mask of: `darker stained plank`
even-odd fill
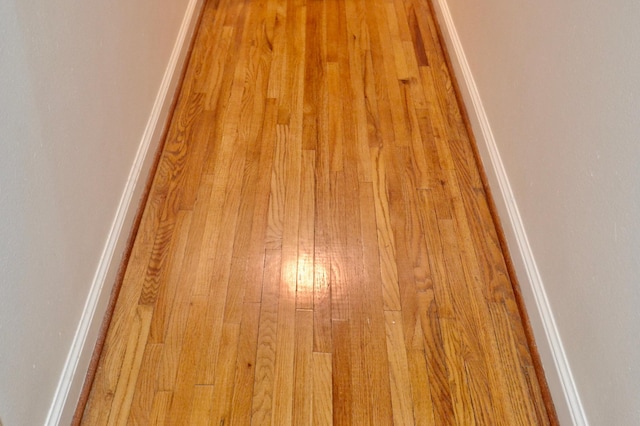
[[[332,320],[333,336],[333,357],[332,376],[333,398],[333,424],[338,426],[342,425],[349,426],[353,424],[352,413],[352,400],[354,396],[352,393],[351,376],[352,369],[350,355],[350,336],[349,329],[350,325],[348,320]]]

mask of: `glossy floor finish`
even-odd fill
[[[222,0],[207,4],[186,78],[131,256],[83,420],[84,424],[339,425],[393,424],[528,425],[549,423],[508,275],[471,146],[461,117],[428,4],[422,0]]]

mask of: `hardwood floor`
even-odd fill
[[[512,425],[555,424],[555,418],[547,413],[472,147],[462,119],[428,3],[423,0],[221,0],[207,3],[181,94],[129,262],[82,424],[226,424],[320,425],[409,424]]]

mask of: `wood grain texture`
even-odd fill
[[[258,332],[260,311],[260,304],[256,303],[246,303],[243,307],[243,311],[238,348],[238,355],[236,360],[235,377],[235,381],[233,385],[233,396],[231,404],[231,415],[229,424],[246,424],[250,423],[256,361],[257,351]]]
[[[294,375],[293,379],[294,385],[293,409],[292,420],[293,424],[307,425],[311,424],[312,418],[313,396],[313,314],[311,310],[297,310],[296,315],[295,344]]]
[[[328,425],[332,425],[333,413],[332,380],[332,358],[331,354],[314,352],[313,355],[313,365],[312,414],[313,420],[312,422],[314,426]]]
[[[507,267],[471,143],[429,5],[417,0],[214,0],[207,2],[183,86],[127,268],[82,422],[86,424],[337,425],[439,424],[557,424],[545,407],[544,389],[537,379]]]
[[[385,313],[385,323],[387,335],[387,348],[390,366],[391,390],[393,410],[393,420],[395,425],[407,425],[414,424],[413,406],[408,364],[402,331],[401,312],[389,311]]]
[[[263,286],[263,291],[259,324],[255,373],[254,377],[251,424],[270,424],[273,410],[273,404],[275,365],[276,338],[278,318],[279,292],[278,288],[280,277],[281,260],[279,254],[270,251],[265,257],[265,264]]]

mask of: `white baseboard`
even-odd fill
[[[554,318],[536,262],[526,234],[524,226],[495,140],[477,88],[449,9],[446,0],[433,0],[433,5],[445,39],[464,102],[468,110],[469,118],[494,198],[499,215],[502,220],[505,235],[516,271],[538,349],[558,416],[561,424],[587,425],[588,424]]]
[[[136,216],[139,202],[145,189],[147,179],[163,134],[166,122],[169,116],[174,94],[180,82],[182,71],[195,29],[203,0],[189,0],[179,32],[140,144],[110,231],[75,335],[45,424],[49,426],[71,423],[84,382],[89,365],[120,265],[121,259],[127,247],[128,238]]]

